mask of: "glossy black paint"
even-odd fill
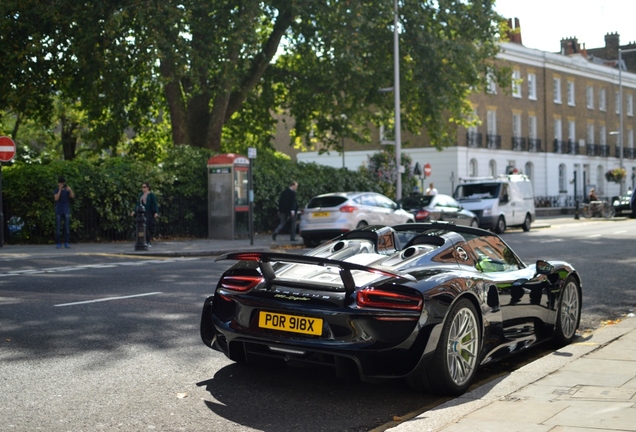
[[[238,362],[256,362],[274,358],[291,364],[308,363],[331,366],[340,377],[355,375],[366,381],[406,377],[425,367],[438,346],[440,332],[449,309],[461,298],[468,298],[478,310],[481,339],[478,364],[482,365],[502,358],[550,338],[555,327],[562,286],[571,274],[581,287],[579,276],[572,266],[562,261],[541,261],[538,269],[535,264],[527,265],[496,235],[489,231],[440,222],[397,225],[393,227],[373,226],[349,232],[302,255],[267,253],[240,253],[224,255],[218,259],[241,259],[221,277],[214,294],[205,301],[201,321],[201,335],[205,344]],[[323,319],[322,336],[306,335],[259,327],[258,315],[260,311]],[[390,301],[383,307],[366,307],[360,304],[359,291],[368,290],[400,296],[393,305]],[[230,281],[255,279],[255,285],[244,292],[232,289]],[[416,303],[421,298],[421,310],[406,309]]]

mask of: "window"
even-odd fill
[[[561,119],[554,119],[554,138],[558,140],[562,140],[562,123]]]
[[[568,140],[572,142],[576,142],[576,125],[575,121],[571,120],[569,121],[568,122]]]
[[[602,164],[597,166],[596,175],[596,191],[599,195],[604,193],[604,190],[605,170]]]
[[[615,92],[615,112],[616,114],[620,114],[620,101],[619,92]]]
[[[490,160],[489,165],[489,175],[493,177],[496,177],[497,175],[497,165],[495,160]]]
[[[521,98],[522,96],[521,83],[521,74],[519,70],[514,70],[512,74],[512,91],[513,97],[517,98]]]
[[[626,137],[627,135],[627,147],[629,148],[633,148],[634,146],[634,133],[632,129],[628,129],[627,132]]]
[[[565,164],[560,164],[559,167],[559,189],[560,193],[566,193],[567,191],[567,182],[566,169]]]
[[[513,114],[512,119],[512,133],[513,137],[518,138],[516,137],[521,137],[521,115],[519,114]]]
[[[528,98],[531,100],[535,100],[537,99],[536,86],[536,75],[533,73],[529,73],[528,76]]]
[[[522,268],[522,264],[503,241],[497,237],[493,236],[480,236],[467,241],[466,245],[474,251],[477,261],[475,266],[479,271],[486,272],[513,271]]]
[[[487,133],[490,135],[496,135],[497,131],[497,120],[496,111],[489,111],[491,110],[487,111]]]
[[[524,172],[527,177],[532,180],[533,178],[533,166],[532,162],[527,162],[525,165]]]
[[[568,81],[567,84],[567,97],[568,105],[571,106],[575,106],[575,89],[574,82],[572,81]]]
[[[528,137],[531,139],[536,139],[537,137],[537,117],[532,115],[528,117]]]
[[[594,142],[594,124],[592,123],[588,123],[587,126],[587,141],[585,141],[589,144],[593,144]]]
[[[599,129],[599,142],[601,145],[605,145],[607,144],[607,140],[606,135],[607,135],[606,126],[602,125]]]
[[[606,90],[605,88],[601,88],[599,91],[599,110],[605,112],[606,110]]]
[[[496,84],[494,78],[491,74],[488,74],[487,79],[487,87],[486,89],[487,93],[492,94],[497,94],[497,89]]]
[[[470,177],[476,177],[478,172],[477,160],[473,158],[473,159],[470,160],[469,165],[469,173],[468,173]]]
[[[561,104],[562,102],[561,89],[561,79],[559,78],[554,78],[553,81],[554,102],[555,103]]]
[[[628,94],[626,97],[626,101],[627,109],[626,109],[628,117],[629,116],[633,116],[633,96],[632,94]]]
[[[586,89],[586,104],[588,109],[593,109],[594,107],[594,88],[591,86],[587,86]]]

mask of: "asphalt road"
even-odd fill
[[[18,431],[160,430],[165,431],[270,431],[293,430],[316,431],[368,431],[392,420],[440,403],[442,399],[412,392],[401,381],[375,385],[338,380],[329,370],[313,369],[246,367],[237,365],[201,344],[198,331],[201,305],[228,262],[214,263],[212,258],[164,259],[106,256],[68,256],[29,260],[0,260],[0,430]],[[636,274],[636,259],[633,255],[636,221],[564,221],[549,228],[524,232],[511,230],[502,236],[527,263],[539,259],[563,259],[572,263],[583,274],[584,306],[582,329],[595,329],[605,321],[633,311],[636,300],[631,280]],[[517,357],[480,372],[480,380],[515,368],[526,359]],[[2,278],[7,269],[22,269],[22,273]]]

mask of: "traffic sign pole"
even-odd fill
[[[16,146],[14,142],[11,138],[4,136],[0,136],[0,247],[4,247],[4,216],[3,212],[2,191],[2,162],[7,162],[11,161],[14,157],[16,152]]]

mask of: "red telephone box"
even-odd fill
[[[208,218],[209,222],[208,237],[212,239],[235,239],[249,236],[249,215],[248,176],[250,160],[242,155],[230,153],[217,155],[208,160]]]

